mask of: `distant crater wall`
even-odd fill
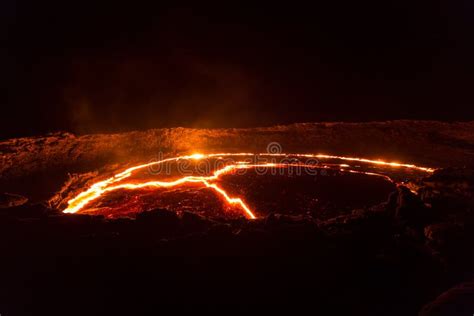
[[[474,167],[474,122],[398,121],[383,122],[355,123],[306,123],[260,128],[232,129],[204,129],[178,128],[156,129],[114,134],[98,134],[77,136],[69,133],[58,133],[45,136],[11,139],[0,142],[1,163],[0,168],[0,191],[15,188],[15,180],[20,188],[24,181],[37,181],[39,185],[54,186],[66,180],[69,173],[87,172],[112,164],[124,165],[154,159],[162,153],[166,156],[192,152],[265,152],[268,142],[279,142],[285,152],[324,153],[401,161],[436,167],[459,166]]]

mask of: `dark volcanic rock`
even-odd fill
[[[406,238],[393,239],[398,227],[393,222],[393,216],[382,210],[357,210],[348,215],[317,223],[309,216],[270,215],[266,218],[253,221],[220,219],[211,221],[195,214],[156,209],[138,215],[136,219],[106,219],[102,217],[77,214],[46,214],[39,219],[27,220],[20,218],[6,222],[0,231],[0,249],[11,266],[1,274],[3,282],[0,290],[14,312],[27,299],[47,303],[52,294],[62,306],[70,306],[70,300],[87,291],[92,298],[106,294],[114,298],[123,298],[133,306],[155,302],[157,297],[164,298],[162,302],[177,304],[207,302],[236,304],[235,299],[247,292],[248,298],[244,303],[280,302],[284,305],[304,308],[325,305],[332,308],[341,300],[347,303],[347,309],[369,315],[396,315],[415,314],[434,294],[432,288],[439,282],[440,272],[434,269],[431,257],[422,251],[423,244],[414,244]],[[17,292],[10,291],[13,286],[18,287]],[[266,307],[278,309],[277,305]]]
[[[333,236],[337,238],[342,238],[355,241],[356,240],[370,244],[378,244],[379,242],[383,242],[384,238],[390,238],[394,231],[392,220],[386,213],[378,211],[366,210],[355,210],[351,214],[338,216],[323,222],[319,223],[319,227]],[[378,236],[378,240],[373,240],[374,236]]]
[[[426,239],[426,243],[445,265],[445,268],[458,278],[464,279],[468,275],[472,275],[472,268],[474,264],[474,227],[471,223],[453,222],[444,222],[430,225],[425,228],[424,232]]]
[[[18,206],[25,204],[28,200],[29,199],[25,197],[20,195],[8,193],[0,193],[0,208],[8,208]]]
[[[156,209],[148,211],[137,214],[136,221],[140,226],[147,227],[153,229],[169,232],[177,229],[180,223],[180,220],[176,212],[163,209]]]
[[[189,212],[182,212],[180,217],[182,226],[184,231],[191,232],[201,231],[209,227],[210,223],[207,219],[197,214]]]
[[[6,208],[0,208],[0,215],[7,216],[14,218],[40,218],[46,215],[51,215],[59,213],[47,208],[45,205],[37,203],[33,204],[28,203],[24,203],[19,205]]]
[[[301,215],[290,215],[278,214],[270,213],[265,219],[265,225],[268,227],[275,227],[288,225],[292,225],[304,223],[304,222],[308,219]]]
[[[446,246],[446,245],[458,242],[464,234],[464,226],[459,224],[446,222],[448,223],[439,223],[430,225],[424,228],[424,232],[425,236],[430,244],[434,246]]]
[[[474,310],[474,282],[467,282],[456,286],[443,293],[432,302],[424,306],[418,316],[451,316],[472,315]]]
[[[433,175],[422,180],[420,194],[424,202],[432,204],[433,206],[447,210],[471,208],[474,208],[474,170],[465,168],[448,168],[446,169],[437,170]]]
[[[398,190],[397,201],[397,206],[395,212],[395,218],[399,221],[413,227],[418,228],[423,228],[425,224],[431,221],[431,213],[429,209],[428,209],[417,195],[413,193],[407,188],[403,186],[399,186]]]

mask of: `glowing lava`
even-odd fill
[[[179,186],[188,183],[199,183],[208,188],[212,189],[222,197],[225,203],[241,208],[247,218],[254,219],[257,217],[247,204],[240,197],[232,197],[222,188],[215,183],[221,176],[233,172],[238,169],[261,168],[275,168],[293,166],[313,168],[317,166],[297,162],[295,163],[256,163],[252,164],[244,161],[239,161],[225,166],[216,170],[210,176],[186,176],[170,181],[144,181],[139,183],[131,182],[118,183],[128,178],[136,171],[156,165],[183,160],[197,160],[227,156],[245,157],[246,156],[257,156],[257,155],[250,153],[232,153],[210,154],[200,154],[196,153],[191,155],[165,159],[135,166],[113,176],[105,180],[94,183],[89,189],[79,194],[75,197],[69,200],[67,208],[62,212],[67,213],[75,213],[81,211],[91,202],[97,199],[106,193],[113,191],[122,189],[131,190],[145,188],[165,188]],[[412,164],[404,164],[396,162],[389,162],[359,158],[327,155],[321,154],[275,154],[263,153],[258,156],[278,157],[288,157],[324,159],[334,159],[351,162],[352,161],[388,167],[413,169],[424,172],[431,173],[436,169],[416,166]],[[369,172],[362,172],[351,170],[348,172],[364,173],[370,175],[381,176],[391,179],[385,175]],[[346,164],[340,164],[341,168],[351,167]]]

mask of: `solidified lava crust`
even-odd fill
[[[175,210],[182,209],[181,202],[189,200],[182,192],[196,192],[196,184],[205,189],[211,189],[222,199],[225,216],[232,216],[239,207],[246,218],[255,219],[258,215],[253,207],[258,206],[257,212],[264,214],[269,212],[282,211],[285,207],[297,214],[303,214],[319,207],[300,201],[320,202],[324,205],[332,202],[339,209],[368,206],[375,201],[381,202],[379,194],[386,195],[398,183],[397,179],[414,179],[421,174],[431,174],[435,169],[395,162],[386,162],[361,158],[334,156],[319,154],[293,154],[271,153],[254,154],[246,153],[216,153],[214,154],[195,154],[170,158],[139,164],[121,171],[110,177],[87,184],[82,191],[75,193],[69,189],[74,180],[68,182],[58,194],[49,201],[57,207],[65,206],[64,213],[85,212],[99,214],[105,214],[109,217],[128,216],[148,209],[153,205],[163,207],[163,202],[168,203],[168,207]],[[188,207],[198,212],[203,196],[195,194]],[[254,206],[248,205],[247,198],[250,192],[261,195],[250,203]],[[228,176],[233,176],[240,181],[229,188]],[[210,207],[208,217],[215,211],[216,207]],[[152,190],[155,190],[155,198],[149,196]],[[188,190],[176,190],[181,187]],[[149,198],[143,199],[144,194]],[[239,194],[235,194],[236,188]]]

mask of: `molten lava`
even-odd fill
[[[249,153],[223,153],[219,154],[197,154],[165,159],[135,166],[127,169],[105,180],[94,183],[90,188],[68,201],[68,205],[63,213],[75,213],[85,209],[88,204],[96,200],[108,192],[124,189],[129,190],[148,188],[169,188],[191,183],[196,183],[213,190],[221,197],[223,201],[229,205],[239,207],[247,218],[252,219],[256,218],[255,212],[247,205],[242,198],[230,196],[223,188],[216,183],[221,176],[243,169],[258,168],[282,168],[295,167],[314,168],[315,164],[309,164],[297,161],[293,161],[288,163],[270,162],[264,162],[250,163],[247,161],[238,161],[228,164],[216,169],[210,175],[198,176],[192,175],[184,176],[168,181],[147,180],[139,181],[124,181],[131,177],[137,171],[166,163],[177,162],[185,160],[192,160],[196,161],[204,159],[228,157],[230,156],[241,157],[257,156],[264,157],[276,157],[283,158],[289,156],[300,159],[325,159],[340,160],[350,162],[358,162],[378,166],[393,168],[404,168],[428,173],[432,173],[435,169],[417,166],[412,164],[405,164],[394,162],[387,162],[379,160],[318,154],[293,154],[289,155],[276,153],[266,153],[257,155]],[[389,176],[380,173],[364,171],[350,170],[346,170],[351,173],[363,173],[367,175],[381,176],[391,180]],[[347,164],[339,164],[340,170],[352,167]]]

